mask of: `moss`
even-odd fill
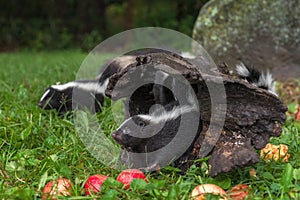
[[[212,0],[201,9],[195,24],[193,34],[193,38],[202,44],[205,48],[209,49],[218,54],[222,54],[223,53],[235,45],[236,41],[242,42],[246,47],[258,37],[268,36],[272,39],[275,46],[284,46],[295,47],[299,46],[300,40],[300,15],[298,11],[300,10],[300,5],[298,0],[284,1],[286,0],[275,0],[271,1],[265,0],[260,1],[248,0],[226,0],[220,1],[216,0]]]

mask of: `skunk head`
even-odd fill
[[[143,142],[143,134],[145,137],[145,131],[146,127],[150,125],[150,120],[146,119],[145,119],[139,115],[137,115],[131,117],[123,122],[119,128],[112,134],[112,137],[120,144],[125,148],[129,149],[130,150]]]
[[[241,64],[236,66],[236,70],[239,77],[245,79],[250,83],[260,88],[267,90],[271,93],[277,96],[277,94],[275,88],[275,82],[273,78],[271,73],[268,72],[264,73],[257,70],[252,67],[252,68],[247,67],[247,66],[242,63]]]
[[[53,85],[46,89],[39,102],[38,105],[40,107],[47,110],[50,109],[56,109],[57,111],[61,111],[63,110],[68,111],[66,110],[71,110],[72,106],[72,94],[73,88],[71,87],[61,89],[58,85]]]
[[[165,146],[175,137],[178,132],[181,121],[182,116],[186,114],[192,116],[191,113],[196,112],[194,107],[186,106],[176,106],[172,105],[174,106],[171,110],[167,111],[163,108],[155,111],[150,114],[144,115],[145,114],[133,116],[123,122],[120,126],[112,135],[113,138],[127,150],[139,153],[152,152],[161,148]]]
[[[101,105],[103,104],[105,95],[104,94],[106,88],[108,83],[108,79],[101,84],[96,80],[90,81],[92,80],[85,80],[69,82],[65,84],[57,85],[53,85],[46,89],[39,102],[38,106],[45,109],[56,109],[58,112],[63,113],[72,110],[72,100],[74,97],[76,101],[76,105],[92,108],[90,107],[95,105],[96,112],[97,111],[101,110]],[[96,105],[95,103],[96,100]]]
[[[202,124],[199,118],[199,113],[194,107],[188,106],[175,106],[170,110],[164,109],[158,109],[150,114],[144,114],[133,116],[126,120],[112,135],[116,142],[122,145],[123,149],[120,156],[121,162],[127,166],[131,167],[144,169],[148,171],[151,171],[169,164],[172,162],[176,163],[181,161],[186,162],[187,158],[191,155],[196,140],[199,136],[202,129]],[[197,128],[193,126],[197,124]]]

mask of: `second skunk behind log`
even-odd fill
[[[252,67],[251,68],[247,66],[243,63],[242,63],[238,65],[237,64],[236,69],[237,73],[239,77],[244,79],[248,81],[250,83],[260,88],[268,90],[271,93],[277,96],[278,96],[275,89],[275,82],[270,72],[266,72],[266,73],[260,71]]]
[[[101,110],[101,106],[103,105],[104,101],[105,94],[104,93],[108,83],[108,78],[103,84],[98,82],[98,80],[92,81],[94,80],[87,80],[75,81],[69,82],[65,84],[61,84],[53,85],[47,88],[39,101],[38,106],[46,110],[53,109],[57,110],[59,114],[63,114],[67,112],[72,110],[75,105],[75,103],[79,106],[85,106],[90,109],[95,109],[96,112]],[[76,102],[73,103],[74,98]]]
[[[88,96],[94,97],[94,102],[91,102],[93,106],[95,102],[95,111],[97,112],[101,111],[101,107],[103,104],[106,97],[105,92],[109,79],[109,77],[123,69],[123,68],[136,61],[134,56],[122,56],[116,58],[101,68],[100,73],[95,80],[79,80],[73,81],[63,84],[57,84],[46,88],[38,104],[38,106],[46,110],[53,109],[57,110],[59,114],[63,114],[69,111],[72,111],[72,100],[73,90],[76,90],[76,93],[80,93],[87,98]]]

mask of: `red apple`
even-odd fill
[[[228,193],[232,200],[242,200],[246,198],[248,196],[249,192],[250,189],[248,185],[244,184],[239,184],[231,188],[228,192]]]
[[[118,181],[124,184],[124,188],[127,189],[129,188],[131,183],[133,179],[142,179],[148,182],[147,178],[146,177],[143,172],[137,169],[127,169],[125,170],[124,170],[118,175],[117,180]]]
[[[51,181],[46,184],[44,188],[43,193],[42,199],[45,200],[49,198],[54,199],[56,199],[57,196],[70,196],[71,184],[70,180],[69,180],[65,178],[58,178],[58,179]]]
[[[199,185],[194,188],[191,194],[192,199],[197,200],[205,200],[205,194],[212,194],[221,196],[221,198],[219,199],[226,200],[227,200],[226,193],[222,188],[216,185],[212,184],[201,184],[203,185]]]
[[[101,174],[95,174],[97,175],[93,175],[89,177],[88,178],[84,186],[85,190],[85,195],[90,195],[92,193],[96,193],[100,191],[101,189],[101,187],[104,182],[104,181],[109,177]]]

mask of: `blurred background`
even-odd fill
[[[281,80],[300,77],[300,5],[299,0],[292,0],[288,1],[282,0],[265,1],[242,0],[166,0],[162,1],[158,0],[147,1],[143,0],[88,0],[84,1],[72,0],[48,0],[44,1],[32,0],[12,0],[8,1],[1,1],[0,14],[0,52],[14,52],[22,50],[38,51],[71,50],[81,50],[87,53],[104,40],[116,34],[129,29],[140,27],[161,27],[178,31],[191,37],[202,45],[216,63],[226,62],[230,67],[242,62],[250,66],[253,65],[263,70],[271,69],[276,79]]]
[[[150,26],[169,28],[191,36],[194,24],[200,9],[208,0],[163,0],[154,0],[150,1],[142,0],[90,0],[86,1],[68,0],[49,0],[45,1],[29,0],[17,1],[19,0],[12,0],[8,1],[1,1],[0,14],[0,22],[1,26],[0,33],[0,51],[14,51],[22,49],[39,50],[53,50],[73,48],[79,48],[85,50],[90,50],[102,41],[115,34],[132,28]]]

